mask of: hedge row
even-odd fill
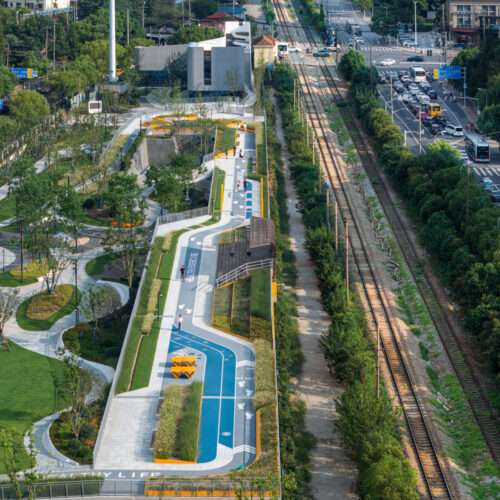
[[[290,153],[290,169],[299,195],[306,232],[306,244],[312,258],[315,263],[325,310],[331,316],[332,324],[322,343],[327,361],[338,379],[347,382],[347,387],[337,402],[339,419],[337,423],[359,466],[359,490],[363,498],[418,498],[416,473],[404,456],[399,438],[397,413],[392,410],[392,404],[383,385],[377,400],[375,383],[373,346],[366,330],[364,316],[355,298],[347,302],[342,261],[334,246],[334,238],[325,228],[326,197],[318,191],[318,167],[312,163],[312,154],[306,142],[304,133],[293,107],[293,80],[297,75],[290,66],[284,63],[276,65],[273,77],[282,111],[286,138]]]
[[[164,400],[161,409],[154,445],[154,457],[160,459],[169,459],[173,456],[176,444],[177,433],[177,429],[182,413],[182,406],[187,386],[169,385],[164,392]]]

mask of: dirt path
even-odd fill
[[[307,404],[306,421],[307,428],[317,439],[317,446],[313,449],[311,458],[312,470],[311,491],[316,499],[357,499],[356,491],[357,471],[355,464],[346,455],[340,433],[334,430],[333,422],[337,417],[334,398],[339,396],[343,389],[330,374],[320,348],[321,335],[328,329],[329,319],[323,308],[313,265],[305,248],[305,230],[301,215],[296,208],[297,195],[288,170],[288,152],[284,138],[280,113],[273,98],[276,110],[276,132],[278,141],[282,144],[282,157],[285,167],[286,190],[288,197],[288,210],[290,218],[290,234],[291,246],[296,258],[298,311],[301,347],[305,357],[302,374],[297,389]]]

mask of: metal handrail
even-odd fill
[[[251,262],[243,264],[232,270],[220,277],[216,279],[216,287],[220,287],[228,284],[238,279],[254,270],[264,268],[273,268],[274,263],[274,259],[270,258]]]
[[[200,208],[194,209],[181,212],[165,214],[158,218],[158,224],[166,224],[177,221],[189,219],[202,216],[209,214],[209,206]]]

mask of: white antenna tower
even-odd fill
[[[109,64],[109,79],[110,83],[115,82],[116,80],[116,56],[115,41],[116,37],[115,30],[115,0],[109,0]]]

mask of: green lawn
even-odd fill
[[[36,283],[37,280],[33,278],[26,278],[25,276],[22,283],[21,280],[22,279],[12,276],[8,270],[4,272],[0,273],[0,287],[15,287],[27,285],[31,284]]]
[[[87,262],[86,267],[85,265],[85,270],[89,276],[99,275],[104,273],[104,266],[116,258],[116,255],[112,254],[106,254],[97,257]]]
[[[64,402],[59,400],[56,384],[62,382],[61,362],[27,350],[10,342],[11,350],[0,350],[0,427],[15,428],[24,433],[32,424],[50,414],[60,410],[64,407]],[[6,473],[0,460],[0,474]]]
[[[216,289],[214,295],[214,302],[212,318],[212,324],[216,327],[229,331],[248,338],[249,337],[250,315],[249,305],[250,299],[250,277],[237,280],[232,284]]]
[[[230,331],[231,329],[231,319],[232,297],[233,284],[232,284],[215,289],[212,316],[212,324],[216,327]]]
[[[20,305],[16,313],[16,319],[19,326],[24,329],[30,331],[43,331],[47,330],[59,319],[74,311],[75,307],[75,286],[70,285],[73,289],[73,295],[67,304],[61,309],[49,318],[42,320],[31,319],[27,318],[26,314],[28,307],[32,300],[36,296],[30,297]],[[81,302],[81,294],[78,289],[78,302]]]
[[[7,198],[0,200],[0,221],[2,221],[10,218],[14,216],[16,207],[15,199],[13,197],[9,199]]]
[[[271,304],[271,292],[270,288],[271,278],[271,271],[268,269],[259,269],[252,272],[251,279],[250,306],[251,319],[250,324],[250,337],[254,339],[257,338],[269,339],[272,332],[272,326],[271,321],[272,317]]]
[[[200,380],[189,385],[189,391],[185,400],[182,416],[180,420],[178,434],[176,442],[176,456],[183,460],[192,461],[196,461],[197,457],[198,444],[200,421],[203,384]]]
[[[217,138],[215,149],[215,155],[223,153],[227,150],[231,150],[235,147],[236,135],[236,128],[222,127],[218,127]]]
[[[225,180],[225,172],[219,168],[215,168],[214,173],[214,177],[212,183],[212,195],[214,200],[214,204],[212,212],[213,213],[219,212],[221,209],[221,201],[223,194],[222,190],[222,186]]]

